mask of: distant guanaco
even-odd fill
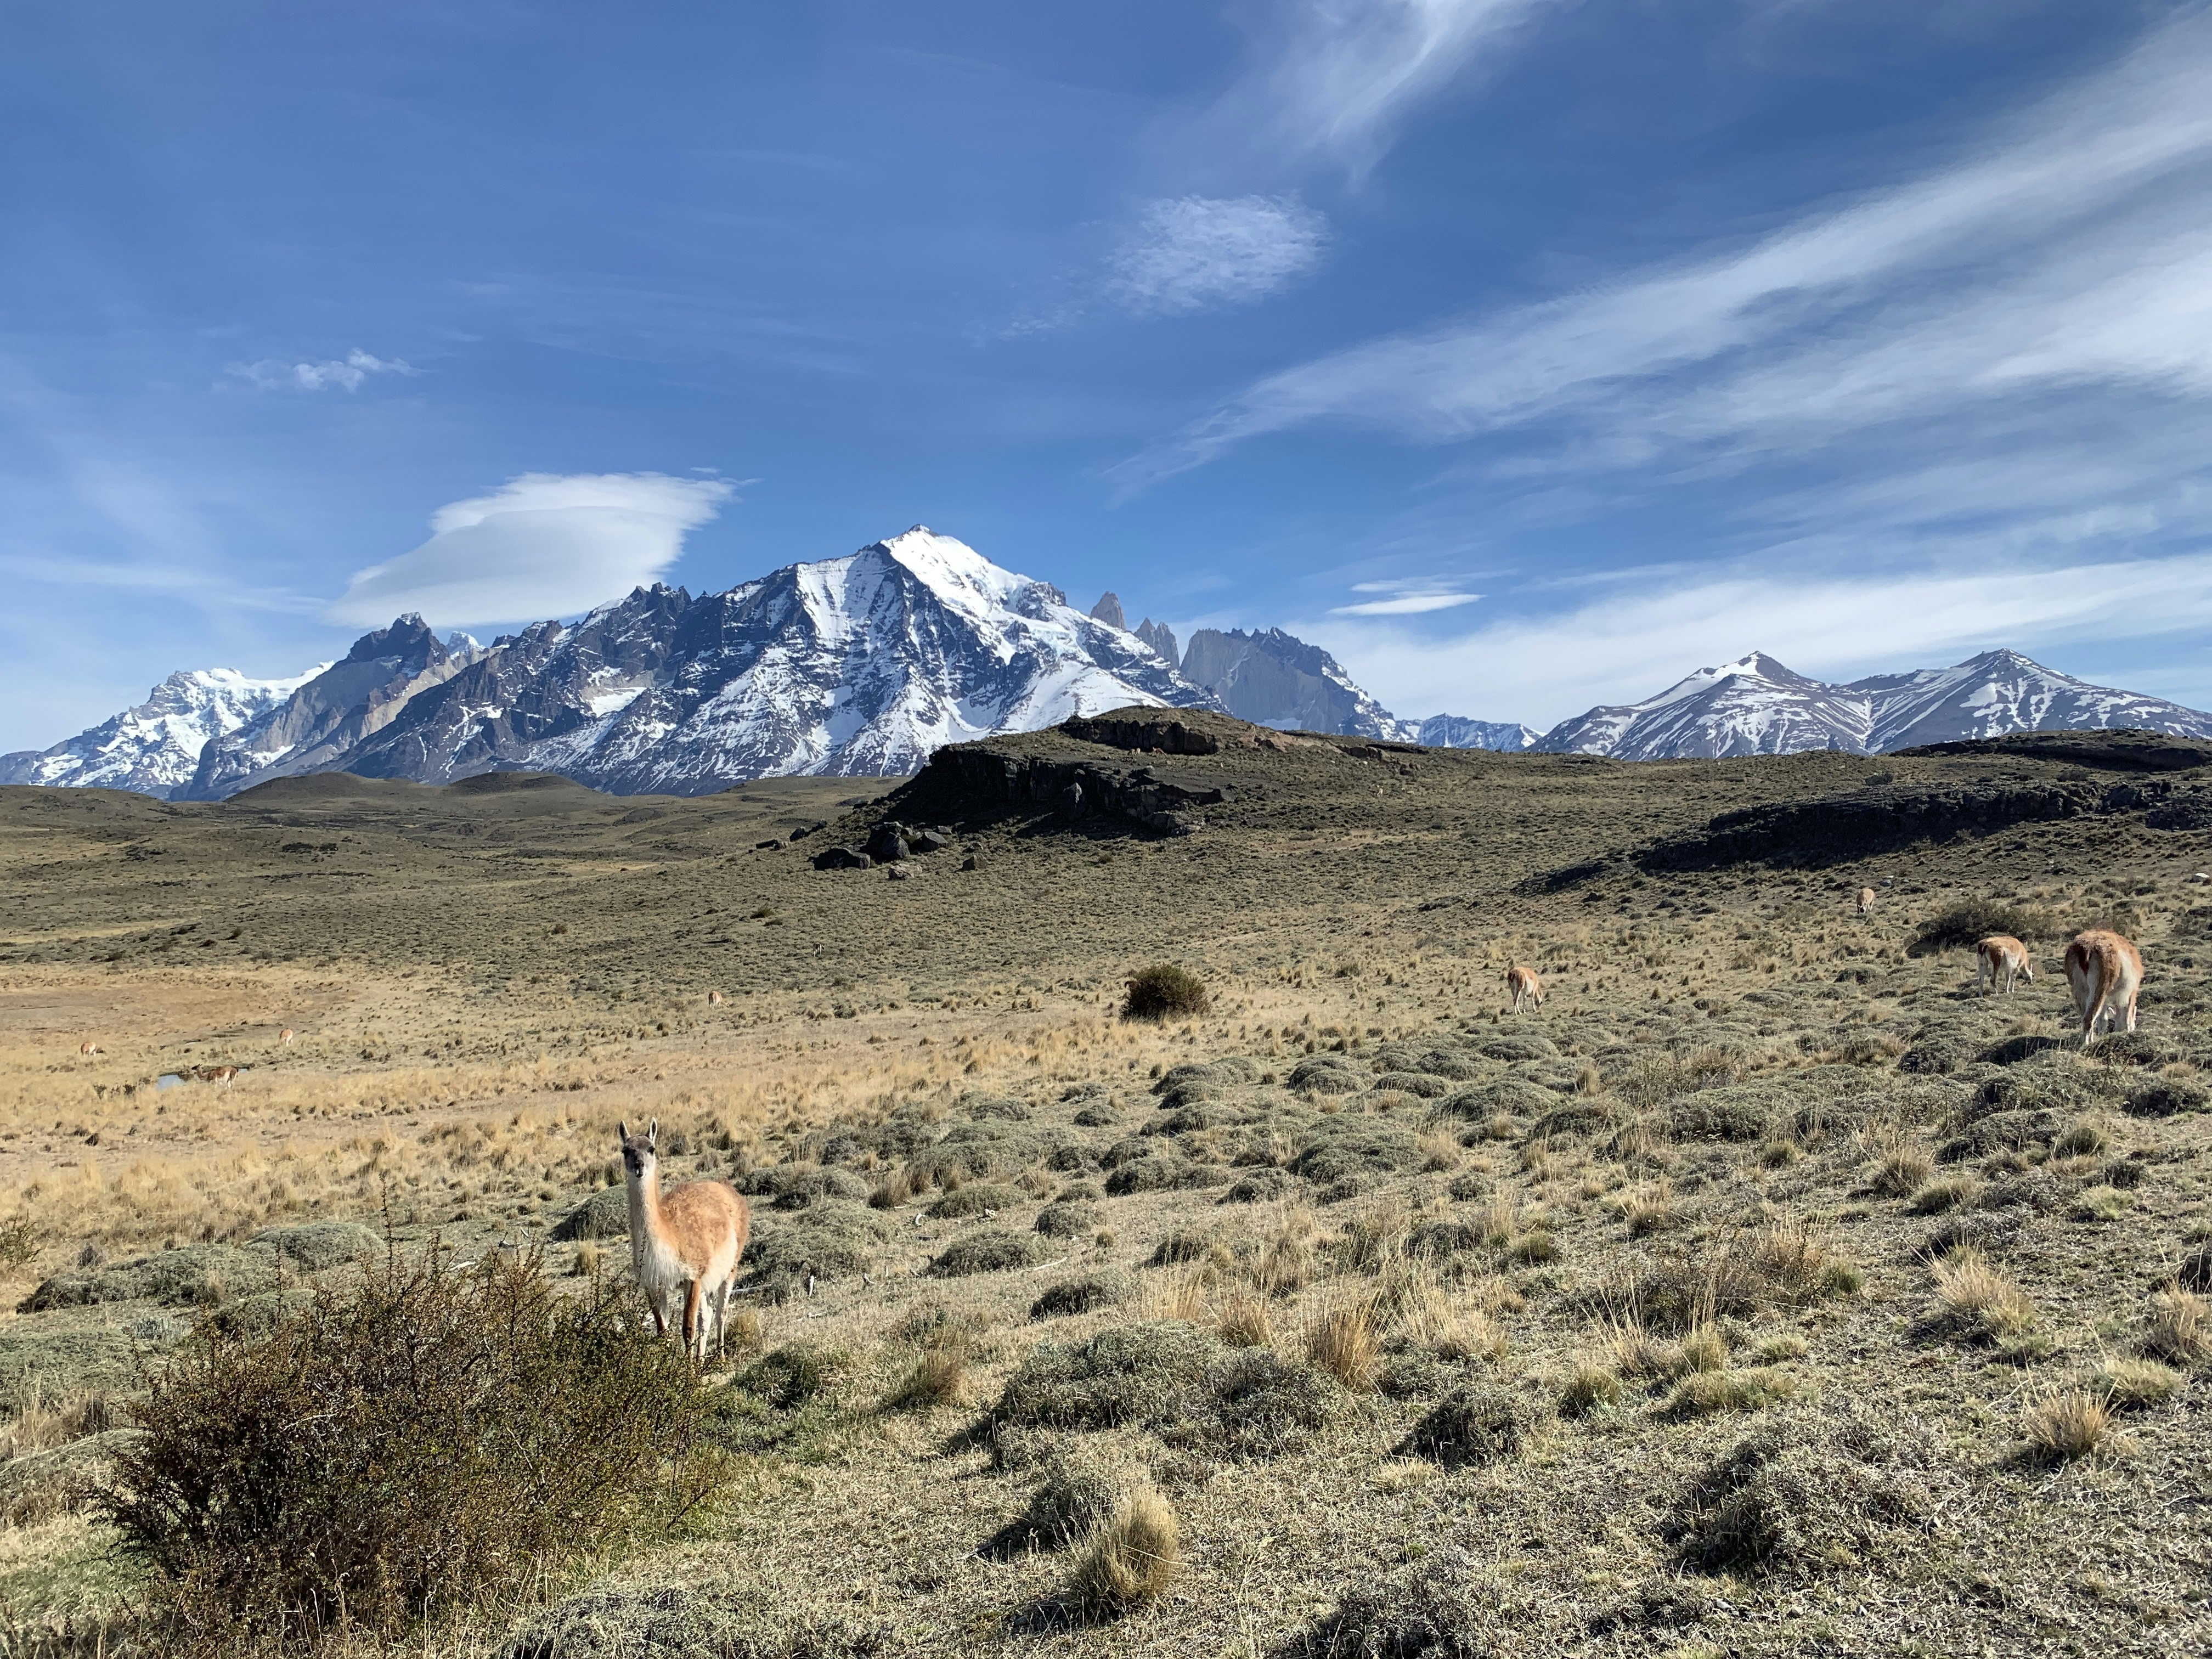
[[[1977,946],[1979,965],[1977,987],[2008,994],[2013,990],[2016,979],[2033,982],[2034,975],[2029,953],[2022,943],[2011,936],[1996,935],[1981,939]]]
[[[226,1089],[231,1086],[240,1074],[240,1068],[234,1065],[199,1066],[192,1073],[199,1081]]]
[[[719,1005],[724,1002],[725,999],[724,994],[718,989],[708,991],[706,1001],[710,1005]]]
[[[295,1039],[294,1029],[287,1025],[281,1030],[276,1041],[281,1045],[292,1043]]]
[[[652,1310],[658,1334],[667,1335],[673,1316],[678,1322],[685,1352],[703,1364],[706,1347],[704,1312],[712,1301],[716,1353],[722,1352],[730,1297],[750,1231],[746,1200],[726,1182],[703,1179],[661,1191],[657,1151],[658,1120],[653,1120],[642,1135],[633,1135],[625,1122],[618,1126],[627,1183],[633,1268]]]
[[[1524,1003],[1540,1010],[1544,1001],[1543,986],[1534,969],[1524,964],[1516,963],[1508,968],[1506,984],[1511,997],[1511,1011],[1516,1014],[1523,1011]]]
[[[1857,896],[1857,912],[1862,916],[1869,915],[1875,908],[1877,897],[1876,890],[1870,887],[1861,887]]]
[[[2143,971],[2142,955],[2131,942],[2110,930],[2091,929],[2077,935],[2068,946],[2063,963],[2082,1022],[2082,1044],[2085,1048],[2093,1043],[2100,1021],[2117,1030],[2124,1014],[2124,1030],[2136,1030],[2136,1006]]]
[[[104,1055],[105,1050],[94,1041],[87,1040],[81,1043],[80,1053],[82,1056]]]

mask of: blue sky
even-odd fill
[[[1758,647],[1805,672],[1844,678],[2011,644],[2081,676],[2212,706],[2212,17],[2203,4],[2053,0],[1279,0],[1275,3],[654,5],[13,0],[0,103],[0,749],[45,745],[126,704],[176,666],[296,672],[405,604],[473,630],[583,609],[656,574],[704,590],[927,523],[1089,603],[1103,587],[1178,627],[1280,624],[1329,646],[1391,708],[1549,723]]]

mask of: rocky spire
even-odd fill
[[[1137,635],[1171,667],[1180,666],[1180,652],[1178,643],[1171,630],[1164,623],[1157,623],[1147,616],[1134,631]]]
[[[1117,595],[1110,591],[1104,592],[1089,613],[1092,618],[1120,629],[1127,630],[1127,625],[1125,614]]]

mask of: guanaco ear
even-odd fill
[[[648,1121],[647,1137],[648,1146],[657,1151],[658,1122],[656,1118]]]
[[[626,1144],[629,1139],[629,1133],[626,1121],[623,1121],[618,1123],[618,1137],[623,1143]]]

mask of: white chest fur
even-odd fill
[[[659,1224],[658,1192],[645,1190],[641,1182],[633,1179],[629,1185],[633,1272],[652,1305],[665,1315],[681,1307],[688,1284],[693,1277]]]

